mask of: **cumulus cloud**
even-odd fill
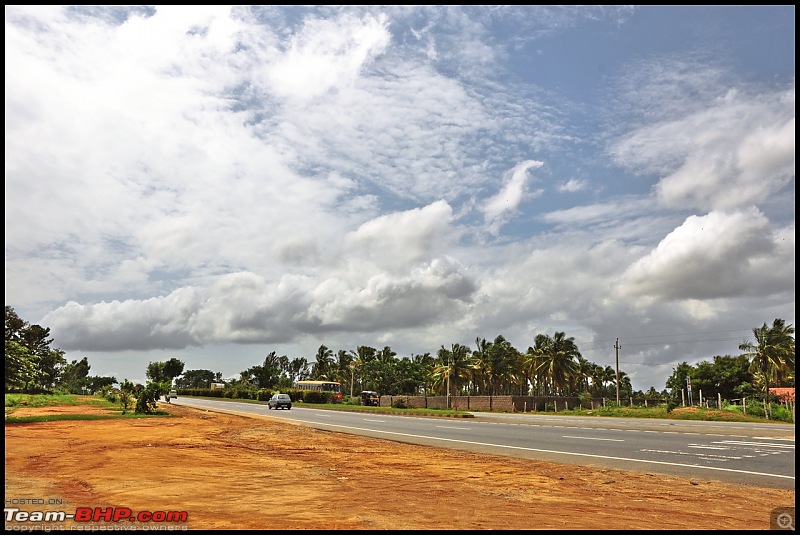
[[[291,356],[311,356],[320,343],[340,349],[382,343],[405,355],[501,334],[523,351],[537,334],[559,330],[577,338],[585,357],[603,363],[614,338],[715,329],[748,329],[779,316],[792,323],[794,308],[794,37],[790,5],[752,9],[756,22],[724,19],[737,29],[735,40],[716,35],[714,48],[688,37],[663,52],[663,42],[648,38],[622,50],[615,43],[649,34],[648,20],[676,31],[684,26],[663,17],[692,6],[633,16],[660,7],[518,6],[6,6],[6,301],[25,319],[51,328],[58,348],[89,353],[94,372],[136,378],[150,361],[179,356],[193,369],[200,354],[205,366],[228,375],[248,368],[273,349]],[[708,345],[681,352],[662,343],[631,354],[629,370],[634,382],[661,385],[666,364],[727,351]],[[780,29],[768,40],[759,31],[765,26]],[[604,54],[574,55],[574,49],[591,49]],[[719,49],[742,60],[731,66]]]
[[[775,258],[777,245],[767,219],[756,208],[747,210],[734,212],[712,212],[704,216],[692,216],[662,240],[654,250],[627,268],[621,277],[619,291],[622,296],[629,297],[655,298],[668,301],[689,299],[698,300],[718,299],[745,294],[757,295],[771,284],[765,278],[780,277],[783,270],[778,270],[773,274],[761,273],[761,263],[767,258]],[[777,262],[789,260],[785,256]]]

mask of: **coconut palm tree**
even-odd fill
[[[357,346],[356,350],[350,350],[351,360],[349,365],[351,381],[350,387],[351,393],[351,399],[353,399],[355,382],[355,374],[364,364],[370,362],[376,358],[376,349],[369,346],[365,346]]]
[[[315,361],[316,361],[312,367],[312,373],[315,378],[320,379],[331,379],[332,375],[334,362],[333,355],[333,351],[324,345],[320,345],[315,356]]]
[[[770,384],[776,384],[787,371],[794,368],[795,351],[794,328],[790,325],[786,325],[783,319],[775,319],[771,327],[764,323],[762,327],[752,329],[756,343],[745,341],[739,345],[739,349],[746,352],[742,355],[751,361],[751,373],[762,376],[764,388],[765,414],[769,419],[769,390]]]
[[[501,335],[497,336],[488,349],[488,357],[484,363],[484,368],[490,378],[491,390],[491,395],[499,395],[501,390],[501,385],[510,385],[517,379],[517,372],[520,367],[517,350]]]
[[[343,383],[347,383],[350,379],[350,369],[349,367],[352,360],[351,354],[344,350],[338,350],[336,354],[335,361],[336,372],[335,373],[335,379]]]
[[[377,359],[385,364],[390,364],[395,362],[397,353],[392,350],[389,346],[385,346],[383,349],[377,352],[376,357]]]
[[[574,386],[579,373],[578,359],[581,355],[572,337],[567,338],[564,332],[557,331],[553,338],[543,334],[535,336],[534,351],[542,357],[538,370],[542,372],[550,387],[550,393],[564,394],[568,392],[570,388]]]
[[[472,390],[472,394],[483,394],[488,389],[486,369],[487,361],[489,357],[489,349],[491,342],[481,337],[477,337],[475,341],[476,345],[476,349],[472,353],[472,369],[473,367]]]

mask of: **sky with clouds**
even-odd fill
[[[614,367],[616,358],[636,390],[662,389],[676,366],[740,353],[737,347],[765,322],[795,319],[795,6],[159,6],[153,7],[5,6],[5,301],[24,321],[47,327],[68,361],[88,357],[92,374],[144,382],[147,363],[179,357],[188,369],[209,369],[230,378],[275,353],[312,360],[321,344],[337,351],[390,346],[401,358],[501,335],[524,353],[538,334],[566,333],[590,362]]]

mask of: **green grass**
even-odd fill
[[[123,415],[120,405],[95,396],[5,394],[5,421],[7,425],[46,421],[67,420],[98,420],[112,418],[144,418],[170,416],[166,411],[157,411],[152,414],[135,414],[132,407]],[[553,412],[545,412],[525,413],[533,417],[540,415],[617,417],[679,420],[783,423],[789,425],[794,423],[775,419],[766,420],[763,416],[743,414],[740,406],[727,407],[721,410],[696,407],[686,408],[680,407],[668,412],[665,406],[651,407],[623,407],[612,406],[593,409],[576,409]],[[296,402],[294,406],[299,407],[306,406],[319,409],[414,416],[469,417],[475,412],[454,410],[363,406],[348,403],[334,404],[315,404]],[[21,406],[36,407],[58,406],[62,405],[92,405],[107,408],[110,413],[102,415],[86,415],[74,414],[22,417],[13,417],[14,409]],[[213,397],[192,396],[197,398],[267,405],[267,401]]]
[[[127,412],[123,414],[122,409],[120,405],[97,396],[81,396],[69,394],[54,394],[50,395],[44,394],[7,394],[5,396],[5,425],[24,424],[38,422],[73,420],[100,420],[118,418],[138,419],[145,418],[171,416],[166,411],[159,411],[149,414],[137,414],[133,412],[133,408],[129,408]],[[58,406],[78,406],[80,405],[94,406],[107,409],[108,414],[58,414],[35,416],[13,416],[15,409],[22,407],[40,408]]]
[[[71,394],[54,394],[50,395],[42,394],[21,394],[5,393],[5,405],[6,409],[20,406],[24,406],[36,408],[51,406],[62,406],[66,405],[70,406],[92,404],[102,406],[106,405],[111,406],[111,403],[99,397],[79,396]]]
[[[653,407],[624,407],[612,406],[593,409],[576,409],[544,412],[542,411],[525,413],[533,417],[539,415],[584,416],[639,418],[679,420],[743,422],[760,423],[781,423],[794,426],[790,418],[779,419],[775,418],[768,420],[763,417],[752,414],[743,415],[741,406],[731,406],[720,409],[709,409],[698,407],[680,407],[668,412],[665,405]],[[306,406],[321,409],[357,412],[370,412],[386,414],[429,416],[468,417],[481,411],[464,411],[437,409],[424,409],[364,406],[349,403],[333,404],[315,404],[295,402],[294,406],[299,407]],[[233,401],[266,405],[268,402],[248,399],[236,399],[215,397],[190,396],[200,398],[221,401]]]
[[[117,419],[121,418],[132,419],[136,419],[169,416],[167,412],[158,412],[150,414],[136,414],[129,412],[123,415],[121,413],[117,415],[112,414],[106,415],[66,414],[42,416],[32,416],[22,417],[6,416],[5,421],[5,425],[25,424],[40,422],[63,421],[74,421],[79,420],[83,421]]]

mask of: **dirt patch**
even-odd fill
[[[769,529],[772,509],[795,505],[795,492],[541,462],[419,446],[319,430],[267,417],[243,417],[160,403],[171,417],[47,422],[5,426],[5,498],[22,511],[74,511],[78,508],[128,508],[134,512],[186,512],[187,520],[165,523],[180,529],[427,529]],[[83,525],[145,527],[153,523],[94,521]],[[15,416],[56,410],[71,411],[77,407],[16,410]],[[97,407],[79,407],[83,413]],[[7,530],[16,522],[6,522]]]
[[[21,406],[14,409],[12,413],[14,417],[29,417],[40,416],[63,415],[79,414],[92,415],[99,415],[108,416],[112,414],[108,408],[92,405],[62,405],[64,406],[36,407]]]

